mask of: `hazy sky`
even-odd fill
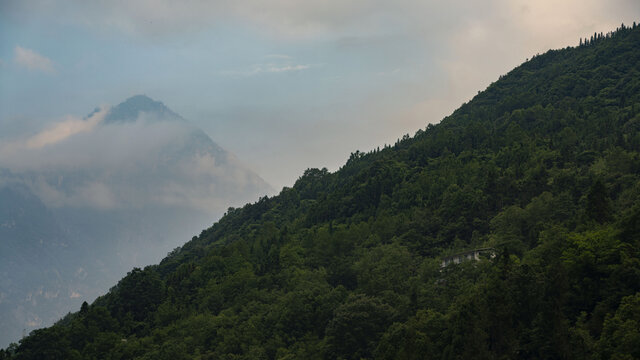
[[[168,0],[58,1],[47,0],[19,1],[0,0],[0,142],[29,135],[69,118],[85,116],[97,106],[118,103],[135,94],[145,94],[160,101],[207,132],[215,140],[278,189],[292,184],[307,167],[339,168],[354,150],[368,151],[438,121],[500,76],[538,52],[577,44],[580,38],[640,20],[640,0],[537,0],[434,1],[430,0],[330,0],[322,1],[272,0],[172,1]]]

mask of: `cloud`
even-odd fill
[[[36,150],[59,143],[75,135],[85,132],[91,131],[95,126],[101,122],[108,111],[108,107],[105,107],[101,110],[94,113],[86,119],[81,119],[77,117],[68,115],[63,121],[55,123],[46,129],[39,132],[25,139],[9,140],[0,145],[0,165],[3,159],[6,163],[10,158],[16,157],[19,153],[31,150]]]
[[[50,128],[35,135],[26,140],[26,147],[30,149],[37,149],[63,141],[69,137],[83,132],[87,132],[93,129],[97,124],[101,122],[108,111],[108,107],[106,107],[95,113],[87,119],[80,119],[69,115],[64,121],[57,123]]]
[[[274,73],[285,72],[294,71],[305,70],[310,68],[310,65],[285,65],[283,66],[271,65],[267,67],[266,67],[265,71]]]
[[[252,76],[267,73],[277,73],[294,72],[299,71],[306,70],[312,67],[311,65],[307,64],[288,65],[268,64],[257,64],[246,70],[236,70],[222,71],[221,74],[231,76]]]
[[[106,123],[102,121],[108,111],[106,108],[83,120],[71,116],[26,139],[19,139],[0,146],[0,169],[5,168],[21,178],[23,183],[50,208],[85,208],[104,210],[178,207],[219,215],[230,205],[241,205],[271,190],[258,176],[244,168],[236,159],[203,138],[204,134],[185,122],[159,118],[147,113],[141,113],[136,121],[119,123]]]
[[[640,2],[636,0],[569,0],[565,1],[493,0],[481,1],[453,0],[445,2],[432,0],[360,0],[348,1],[336,0],[314,1],[285,0],[207,1],[134,0],[123,2],[106,1],[31,0],[13,3],[22,13],[37,19],[86,26],[87,31],[106,32],[119,39],[130,39],[132,34],[136,40],[174,44],[171,39],[197,41],[211,34],[222,34],[221,39],[205,43],[207,48],[230,41],[239,52],[221,56],[211,69],[218,75],[254,78],[233,85],[234,91],[218,102],[205,104],[198,100],[208,98],[193,91],[180,94],[192,108],[199,106],[214,114],[226,111],[223,106],[254,105],[258,100],[280,110],[294,122],[310,122],[307,112],[321,115],[315,124],[333,138],[341,136],[343,123],[329,124],[326,119],[333,116],[351,124],[364,118],[369,124],[355,124],[352,129],[359,134],[334,147],[330,156],[321,143],[306,154],[278,147],[280,153],[293,155],[283,162],[285,156],[274,152],[272,158],[279,160],[271,169],[287,168],[288,184],[300,173],[294,162],[304,170],[311,158],[322,166],[327,162],[342,162],[355,147],[367,149],[438,121],[499,77],[537,52],[578,43],[579,38],[637,20],[640,13]],[[222,135],[243,159],[257,159],[252,162],[257,169],[270,160],[264,158],[265,151],[243,151],[239,143],[248,148],[253,147],[245,137],[253,129],[246,129],[245,134],[237,132],[237,136]],[[297,74],[303,81],[283,85],[268,94],[259,81],[273,81],[278,74],[283,76]],[[288,129],[271,120],[268,125],[276,137],[267,138],[262,130],[257,136],[268,146],[288,142],[281,137]],[[314,132],[302,132],[291,145],[296,149],[313,144]],[[359,112],[333,111],[334,103],[361,104]],[[249,115],[260,126],[264,126],[264,111]],[[232,66],[245,56],[256,56],[255,51],[263,51],[251,62]],[[215,95],[219,90],[204,78],[208,92]],[[313,71],[316,61],[328,64],[320,71]],[[272,103],[272,98],[281,101],[279,94],[287,97],[286,104]],[[230,128],[239,128],[241,122],[234,120]],[[289,96],[299,101],[289,102]]]
[[[283,54],[268,54],[270,55],[266,55],[265,58],[272,59],[279,59],[290,60],[291,58],[290,56]]]
[[[594,0],[577,1],[571,0],[562,2],[543,0],[534,2],[521,0],[492,0],[481,2],[454,0],[445,3],[434,0],[400,0],[391,2],[380,0],[325,0],[319,1],[275,0],[271,1],[253,0],[240,1],[226,0],[209,1],[189,0],[178,2],[167,0],[131,0],[126,2],[65,0],[54,2],[46,0],[34,0],[13,6],[24,12],[64,13],[68,19],[81,22],[91,29],[97,26],[150,36],[166,36],[185,31],[196,31],[235,21],[249,21],[276,35],[297,38],[333,34],[374,34],[391,29],[397,30],[430,29],[444,34],[469,22],[492,13],[506,14],[524,27],[530,26],[543,27],[550,33],[570,22],[582,21],[582,26],[589,27],[612,14],[637,16],[640,6],[636,0],[616,0],[605,2]]]
[[[56,73],[53,62],[48,58],[35,52],[35,51],[18,46],[16,46],[14,50],[14,61],[19,65],[25,67],[30,70],[41,71],[50,74]]]
[[[142,112],[138,121],[119,124],[100,124],[109,110],[105,108],[84,120],[71,115],[30,137],[8,141],[0,145],[0,166],[15,170],[19,172],[39,170],[50,168],[55,169],[79,168],[94,169],[103,167],[132,166],[158,152],[161,147],[173,141],[183,140],[188,130],[178,122],[156,121]]]
[[[252,65],[249,69],[241,70],[229,70],[220,72],[222,75],[247,77],[267,73],[277,73],[296,72],[309,69],[314,66],[310,64],[296,64],[293,58],[287,55],[275,54],[265,56],[265,58],[272,59],[272,62]]]

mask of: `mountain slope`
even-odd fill
[[[596,37],[584,46],[546,52],[510,72],[441,122],[389,146],[366,154],[357,152],[336,173],[309,168],[290,189],[238,209],[231,208],[222,219],[156,265],[131,271],[110,292],[51,328],[36,331],[8,352],[18,359],[30,359],[49,354],[67,358],[322,359],[418,359],[427,356],[446,359],[493,358],[639,358],[640,318],[640,151],[640,28],[633,27]],[[477,248],[491,248],[479,259],[441,268],[442,257]]]
[[[19,149],[8,156],[0,150],[0,272],[3,276],[0,290],[0,344],[5,345],[17,340],[22,332],[50,324],[85,301],[92,301],[134,266],[143,266],[158,261],[186,239],[192,238],[194,230],[208,226],[232,204],[241,204],[270,191],[270,187],[256,174],[242,166],[234,156],[220,147],[207,135],[161,103],[139,94],[110,109],[97,109],[81,121],[69,121],[53,126],[30,138],[17,140],[12,144]]]
[[[155,101],[145,95],[136,95],[129,98],[122,103],[110,109],[103,121],[107,124],[112,123],[134,122],[139,119],[141,115],[148,114],[156,121],[168,120],[179,121],[184,121],[184,119],[165,106],[162,102]]]
[[[39,199],[32,194],[23,184],[9,182],[0,187],[0,272],[0,327],[6,330],[7,337],[11,333],[14,340],[24,328],[33,327],[42,322],[53,323],[66,313],[57,311],[58,296],[68,298],[73,295],[73,290],[80,291],[79,287],[70,286],[74,281],[74,273],[63,264],[73,261],[74,256],[62,227],[54,216]],[[77,308],[80,301],[72,305]]]

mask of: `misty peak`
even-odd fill
[[[105,123],[128,122],[132,122],[139,118],[141,113],[145,113],[162,120],[183,120],[180,116],[168,108],[161,102],[154,100],[145,95],[136,95],[129,98],[115,107],[111,108],[105,118]]]

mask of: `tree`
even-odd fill
[[[356,359],[371,357],[380,337],[392,320],[393,316],[393,309],[376,298],[360,294],[350,295],[343,304],[336,309],[334,317],[327,327],[326,332],[329,349],[328,353],[333,358]]]
[[[623,298],[614,316],[609,317],[606,319],[601,337],[597,345],[601,358],[636,359],[640,358],[640,292],[634,295]]]
[[[587,201],[585,210],[587,217],[600,223],[603,223],[611,219],[611,208],[605,185],[599,178],[592,185],[587,195]]]

